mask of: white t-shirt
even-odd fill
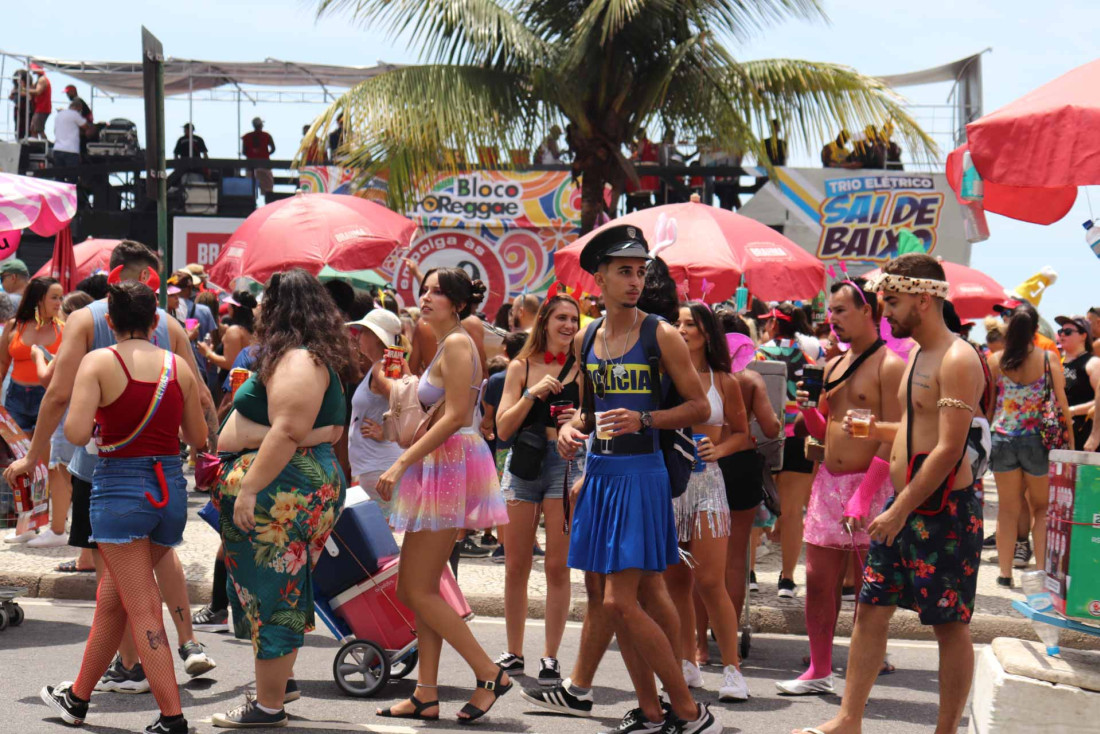
[[[381,424],[383,413],[388,410],[389,404],[387,399],[372,392],[368,386],[373,376],[369,372],[353,394],[351,405],[352,415],[348,432],[348,442],[349,460],[353,476],[357,477],[364,473],[388,470],[404,451],[395,443],[364,438],[359,431],[364,417]]]
[[[80,127],[87,121],[78,111],[71,109],[66,109],[59,112],[55,117],[54,130],[54,150],[63,152],[74,153],[80,153]]]

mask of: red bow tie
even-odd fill
[[[545,363],[550,364],[556,361],[560,365],[564,365],[567,360],[567,353],[561,353],[556,355],[549,351],[545,352]]]

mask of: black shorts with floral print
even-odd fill
[[[872,541],[868,554],[859,603],[881,606],[897,606],[918,611],[922,625],[934,625],[956,622],[969,623],[973,613],[983,536],[983,506],[971,488],[954,491],[949,497],[946,509],[935,515],[911,514],[891,546]],[[889,508],[895,502],[892,497],[885,506]]]

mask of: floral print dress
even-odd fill
[[[288,654],[304,644],[304,635],[315,628],[312,571],[344,505],[347,482],[330,443],[315,447],[299,449],[275,481],[258,493],[255,510],[255,528],[246,534],[233,523],[234,505],[243,479],[256,457],[255,451],[245,453],[224,467],[214,490],[214,500],[220,512],[220,531],[226,550],[225,560],[228,576],[228,594],[233,611],[234,633],[238,639],[251,639],[257,659],[273,659]]]

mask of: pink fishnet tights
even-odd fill
[[[180,714],[181,708],[171,647],[163,624],[161,595],[152,569],[170,549],[152,543],[146,538],[124,544],[99,544],[99,550],[107,566],[97,589],[97,604],[79,675],[71,691],[80,698],[87,700],[114,657],[129,619],[139,658],[161,712],[169,717]]]
[[[832,656],[835,631],[841,605],[841,589],[846,571],[853,555],[853,551],[827,548],[806,543],[806,588],[805,617],[810,646],[810,668],[798,678],[804,680],[825,678],[832,673]]]

